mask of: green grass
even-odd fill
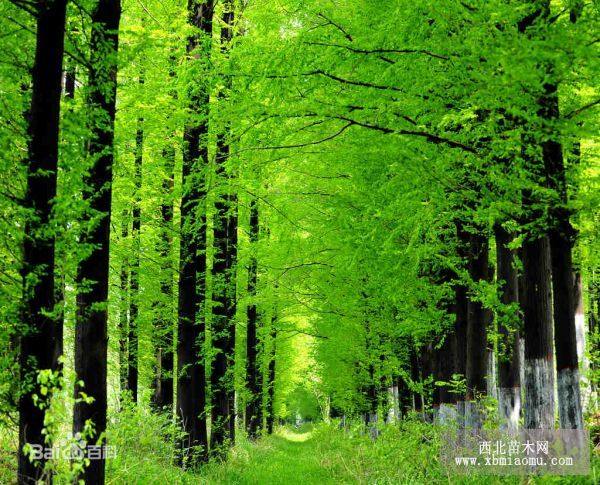
[[[109,483],[148,484],[210,484],[255,485],[386,484],[498,484],[569,483],[578,484],[597,483],[600,467],[598,459],[593,460],[592,476],[586,477],[553,477],[533,478],[529,477],[463,476],[449,475],[438,461],[440,443],[435,429],[430,425],[415,421],[406,421],[398,426],[385,428],[376,443],[357,429],[346,431],[322,424],[314,427],[306,426],[300,429],[279,428],[274,436],[265,437],[253,444],[243,439],[231,451],[227,461],[210,463],[198,471],[183,472],[166,461],[162,463],[144,458],[136,450],[127,468],[123,457],[110,465]]]
[[[592,462],[592,474],[587,477],[504,477],[487,476],[467,477],[448,474],[438,461],[440,443],[438,432],[433,426],[417,421],[409,420],[384,429],[375,443],[358,428],[343,431],[332,425],[305,426],[299,429],[280,427],[273,436],[267,436],[253,443],[240,436],[240,441],[230,452],[228,459],[223,462],[212,462],[197,470],[184,471],[172,464],[172,427],[168,418],[154,415],[147,411],[132,409],[118,414],[116,420],[111,423],[108,435],[109,442],[118,448],[117,458],[107,461],[107,483],[111,485],[230,484],[249,485],[394,484],[432,485],[437,484],[500,484],[567,483],[578,484],[599,483],[600,461],[596,455]],[[15,466],[4,467],[0,464],[0,483],[13,483]],[[59,485],[69,483],[59,476],[54,482]]]

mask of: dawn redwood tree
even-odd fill
[[[27,184],[24,202],[28,211],[23,244],[23,261],[21,271],[23,282],[22,320],[24,327],[20,339],[20,377],[23,390],[18,401],[19,419],[18,484],[32,483],[42,478],[45,460],[31,460],[24,448],[26,444],[45,446],[49,445],[43,433],[45,410],[34,402],[33,396],[40,393],[37,383],[37,372],[44,370],[56,371],[59,367],[58,359],[62,352],[62,321],[55,312],[55,235],[52,226],[52,211],[57,189],[57,178],[61,85],[67,0],[56,0],[52,2],[35,2],[36,22],[36,47],[32,75],[32,92],[30,108],[27,116],[29,141],[28,146]]]
[[[157,313],[154,331],[155,353],[152,405],[157,409],[170,408],[173,403],[173,353],[174,331],[172,319],[172,300],[174,296],[173,285],[173,268],[172,255],[174,164],[175,160],[174,146],[170,145],[163,150],[164,170],[162,187],[161,216],[161,228],[158,246],[161,262],[160,298],[156,307]]]
[[[120,297],[118,329],[119,349],[119,379],[121,392],[125,391],[128,387],[128,339],[129,317],[129,305],[128,298],[130,289],[129,282],[130,273],[128,251],[124,249],[121,264],[119,278],[119,293]],[[121,219],[121,243],[126,245],[129,235],[129,209],[125,208],[122,212]]]
[[[583,429],[583,418],[579,383],[580,379],[578,362],[575,317],[576,302],[574,298],[576,294],[572,291],[574,267],[572,254],[576,233],[570,220],[570,212],[567,207],[568,202],[567,185],[563,149],[554,126],[559,119],[558,85],[555,80],[544,83],[544,94],[541,100],[541,116],[549,125],[550,136],[541,144],[548,187],[555,192],[556,197],[550,209],[550,218],[549,240],[551,253],[554,329],[558,394],[558,404],[561,429]],[[554,79],[551,68],[547,78]]]
[[[466,382],[467,386],[465,416],[466,426],[480,427],[482,423],[482,417],[474,401],[487,392],[486,378],[487,374],[487,324],[486,311],[482,303],[472,297],[468,297],[466,357]],[[475,284],[489,279],[489,251],[487,237],[481,228],[477,228],[477,232],[471,233],[468,255],[468,273]]]
[[[90,40],[90,54],[87,103],[91,122],[88,144],[88,152],[92,165],[84,180],[83,197],[88,205],[84,220],[85,226],[79,241],[86,249],[86,254],[79,262],[76,275],[77,289],[77,311],[75,337],[75,369],[76,379],[73,418],[73,434],[84,433],[88,445],[105,443],[102,435],[106,429],[107,415],[107,311],[111,201],[113,164],[114,124],[116,109],[118,39],[121,14],[120,0],[98,0],[92,12],[92,28]],[[103,484],[105,476],[105,461],[103,457],[91,461],[80,477],[87,484]],[[82,392],[94,399],[79,399]],[[94,432],[86,433],[91,422]]]
[[[247,307],[246,355],[246,382],[248,393],[248,400],[246,404],[245,417],[246,421],[245,426],[251,440],[257,437],[262,423],[262,374],[259,362],[258,316],[257,305],[255,300],[257,287],[257,265],[256,246],[259,235],[259,218],[258,201],[254,196],[250,203],[250,217],[249,240],[252,252],[248,272],[248,294],[252,299]]]
[[[180,451],[179,460],[182,465],[187,464],[186,458],[190,453],[192,447],[200,447],[200,452],[190,456],[192,464],[207,459],[208,441],[205,411],[206,397],[206,383],[204,358],[205,326],[202,304],[205,298],[206,268],[206,198],[205,173],[208,162],[208,116],[209,95],[206,79],[190,80],[188,105],[189,113],[184,128],[182,177],[183,191],[180,208],[181,218],[178,318],[177,363],[178,370],[176,411],[186,436],[179,443]],[[191,63],[207,63],[210,52],[214,6],[213,1],[193,0],[188,3],[188,21],[195,31],[187,38],[187,51]],[[199,69],[192,72],[203,72]]]
[[[218,192],[215,204],[213,275],[213,316],[211,324],[211,334],[214,354],[211,371],[211,393],[212,397],[211,416],[211,450],[217,455],[222,454],[225,441],[235,442],[235,394],[233,376],[235,353],[236,274],[237,246],[237,198],[230,185],[230,181],[233,175],[227,172],[226,164],[229,160],[230,148],[228,138],[228,124],[226,123],[222,133],[217,134],[216,184]],[[227,55],[233,35],[234,12],[232,2],[226,1],[223,6],[221,37],[221,47],[224,55]],[[229,79],[224,84],[229,85]],[[221,93],[220,98],[226,97]]]
[[[524,322],[524,391],[525,401],[524,406],[525,428],[531,429],[554,428],[554,384],[551,299],[550,275],[551,269],[549,244],[547,237],[530,235],[528,239],[523,243],[523,261],[524,275],[523,280],[524,290],[523,314]]]
[[[468,305],[467,288],[463,282],[457,280],[453,282],[454,296],[455,326],[454,332],[455,342],[455,350],[453,366],[454,373],[458,375],[466,378],[467,348]],[[459,220],[455,221],[456,231],[456,251],[461,261],[466,261],[469,236],[464,227],[463,223]],[[465,395],[457,395],[457,412],[459,419],[459,423],[463,424],[466,406]]]
[[[173,347],[175,334],[172,316],[173,312],[174,284],[173,250],[174,212],[174,176],[176,153],[175,146],[176,132],[171,128],[165,145],[162,151],[162,186],[160,210],[161,223],[157,248],[160,258],[161,265],[160,286],[160,295],[155,304],[156,313],[153,331],[155,359],[154,366],[154,377],[152,383],[152,390],[151,405],[158,410],[166,408],[172,411],[174,384],[174,362]],[[176,80],[175,59],[172,53],[169,57],[169,79],[172,83]],[[173,89],[168,93],[172,101],[177,101],[177,91]]]
[[[543,220],[543,212],[540,201],[531,187],[526,187],[522,192],[522,209],[524,216],[523,225],[527,226],[522,244],[523,276],[519,290],[523,295],[522,303],[524,335],[524,410],[525,428],[531,429],[554,428],[554,353],[552,337],[552,303],[551,260],[549,240],[544,232],[535,227],[535,223]],[[537,149],[538,145],[534,135],[535,126],[525,126],[522,138],[522,156],[524,164],[530,173],[531,183],[540,184],[544,177],[543,160]],[[517,25],[519,33],[529,39],[534,38],[539,19],[549,14],[549,2],[545,0],[530,3],[531,11],[526,11]],[[539,106],[531,106],[532,111],[539,115]]]
[[[266,420],[266,429],[268,434],[272,434],[274,429],[275,415],[275,398],[276,376],[277,352],[277,316],[274,314],[271,318],[269,333],[270,347],[270,352],[267,365],[266,385],[267,397],[265,408]]]
[[[521,398],[519,332],[516,326],[516,320],[519,301],[518,288],[518,274],[515,262],[514,251],[509,248],[512,237],[510,232],[500,224],[496,224],[494,228],[496,245],[496,258],[497,278],[500,294],[500,300],[503,306],[497,314],[500,339],[500,350],[498,358],[498,394],[499,416],[503,424],[510,432],[517,431],[521,408]]]
[[[454,371],[453,360],[455,351],[456,339],[454,332],[448,332],[440,348],[436,350],[435,354],[436,358],[436,375],[438,380],[445,382],[450,382]],[[457,397],[447,386],[437,386],[437,398],[439,405],[437,416],[440,422],[445,422],[456,418],[455,408]]]
[[[137,120],[137,126],[135,140],[134,169],[134,199],[132,211],[132,249],[131,253],[132,259],[130,270],[130,304],[128,338],[128,365],[127,388],[131,393],[133,402],[137,402],[139,366],[139,328],[138,323],[140,291],[139,286],[141,239],[140,235],[141,227],[141,194],[144,132],[143,125],[144,121],[141,116]],[[143,74],[138,80],[141,87],[144,83]]]

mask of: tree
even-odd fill
[[[181,452],[180,460],[182,464],[187,463],[184,459],[189,453],[191,466],[207,457],[208,443],[205,412],[206,395],[204,358],[205,328],[202,301],[205,297],[206,257],[206,192],[204,176],[208,160],[208,148],[207,144],[209,95],[205,78],[198,83],[190,80],[189,102],[189,115],[184,128],[183,159],[183,194],[181,200],[181,221],[177,357],[178,376],[177,389],[177,413],[186,436],[180,444]],[[197,30],[188,38],[187,52],[192,58],[191,62],[207,62],[210,51],[214,6],[212,1],[198,1],[188,3],[188,23]],[[192,72],[203,72],[200,68]]]
[[[213,315],[211,324],[212,344],[214,353],[211,371],[212,414],[211,425],[211,450],[218,455],[223,453],[223,446],[227,440],[235,443],[235,393],[233,381],[233,372],[235,355],[236,275],[237,247],[237,198],[230,185],[232,175],[226,172],[226,165],[229,160],[230,149],[226,124],[225,133],[218,134],[217,145],[216,176],[218,191],[215,204],[213,272]],[[224,26],[221,30],[221,38],[222,50],[226,53],[232,40],[234,15],[232,2],[224,2],[222,19]]]
[[[258,323],[259,319],[256,301],[250,301],[247,308],[246,353],[246,386],[249,394],[245,412],[245,425],[250,439],[256,438],[262,424],[262,374],[260,366],[259,353]],[[256,245],[259,235],[259,212],[257,199],[253,197],[250,203],[250,241],[252,254],[248,274],[248,293],[251,298],[256,298],[257,280],[257,269],[258,263],[256,253]]]
[[[86,451],[93,445],[103,445],[107,419],[107,307],[109,268],[109,254],[114,132],[117,85],[117,60],[121,6],[119,0],[98,0],[92,13],[92,30],[90,39],[89,86],[87,102],[91,124],[88,152],[92,164],[84,181],[83,197],[88,205],[85,221],[87,225],[81,235],[80,243],[86,248],[86,253],[80,260],[77,271],[77,315],[75,345],[75,371],[77,379],[75,387],[75,402],[73,414],[73,433],[82,435],[87,442]],[[89,484],[103,484],[105,477],[105,461],[103,457],[91,461],[82,474],[82,479]]]
[[[41,479],[44,473],[44,460],[32,460],[27,452],[27,445],[48,446],[43,432],[44,426],[45,406],[43,398],[37,405],[33,396],[44,396],[39,386],[47,384],[39,380],[38,373],[42,371],[59,371],[59,358],[62,354],[62,321],[55,312],[55,235],[52,222],[52,211],[57,189],[58,152],[61,86],[66,10],[66,1],[57,0],[51,3],[39,2],[34,6],[37,19],[35,59],[32,72],[32,92],[30,109],[27,116],[29,141],[28,146],[27,183],[25,202],[28,214],[24,240],[22,273],[23,283],[23,302],[22,319],[24,326],[20,339],[20,377],[23,387],[18,406],[19,418],[18,482],[24,484]]]

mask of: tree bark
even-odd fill
[[[500,298],[503,308],[497,313],[500,350],[498,358],[498,393],[499,415],[502,427],[511,432],[517,431],[521,408],[520,361],[518,322],[518,305],[519,301],[518,286],[518,273],[515,266],[514,253],[508,246],[512,240],[512,235],[500,224],[496,224],[495,229],[497,264],[497,279],[500,291]]]
[[[143,118],[139,117],[137,121],[137,127],[135,141],[134,174],[134,202],[132,212],[132,252],[133,259],[130,270],[130,316],[128,332],[128,368],[127,387],[131,394],[133,402],[137,403],[139,364],[139,332],[138,325],[139,303],[140,296],[139,285],[141,238],[141,194],[144,132],[143,127]],[[145,83],[141,75],[139,81],[140,87]]]
[[[524,425],[526,429],[552,429],[554,425],[554,382],[553,359],[552,328],[549,243],[547,237],[531,237],[523,243],[524,291],[525,300],[523,304],[524,322],[524,342],[525,346],[524,357],[524,378],[525,396],[524,411],[525,421]]]
[[[548,186],[555,191],[558,199],[550,208],[551,226],[549,232],[550,247],[551,251],[554,324],[559,416],[562,429],[583,429],[583,420],[579,382],[580,378],[577,354],[577,346],[575,322],[575,312],[576,304],[574,300],[572,250],[576,232],[570,221],[570,213],[566,206],[568,202],[567,187],[562,145],[555,137],[541,143]],[[544,84],[545,91],[541,103],[541,116],[548,122],[556,121],[559,117],[559,111],[557,85],[553,83]]]
[[[257,306],[255,301],[257,285],[257,265],[256,246],[259,234],[259,215],[257,198],[252,198],[250,205],[250,241],[252,254],[248,272],[248,294],[251,300],[247,307],[247,328],[246,345],[247,349],[246,368],[246,382],[249,395],[246,407],[246,427],[248,435],[252,439],[257,438],[262,421],[262,375],[258,359],[259,353],[258,324],[258,317]]]
[[[189,108],[194,118],[187,121],[184,130],[181,220],[177,351],[178,355],[177,412],[186,436],[180,443],[179,465],[194,465],[207,459],[208,443],[205,409],[206,399],[206,384],[204,355],[205,333],[204,309],[201,303],[205,297],[206,269],[206,209],[205,205],[206,193],[205,170],[208,164],[208,113],[209,95],[206,85],[190,87]],[[212,1],[191,0],[188,5],[188,23],[200,31],[188,37],[187,53],[195,57],[196,62],[203,55],[206,59],[210,54],[210,44],[214,6]],[[202,451],[192,453],[193,447]]]
[[[226,125],[223,132],[217,136],[217,155],[216,168],[217,184],[220,189],[215,205],[214,240],[215,250],[213,262],[213,316],[211,324],[211,334],[215,355],[212,362],[211,379],[212,404],[211,435],[211,454],[222,455],[225,451],[225,442],[235,443],[235,391],[233,377],[235,354],[236,275],[237,245],[237,198],[230,185],[231,173],[226,173],[226,164],[229,158],[230,149]],[[222,51],[226,56],[232,38],[233,8],[232,3],[226,0],[222,19],[224,26],[221,30],[221,43]],[[220,99],[224,99],[225,95],[221,92]],[[229,80],[225,80],[225,85],[229,85]]]
[[[158,248],[161,264],[160,289],[160,297],[156,310],[157,314],[154,331],[155,357],[152,403],[153,407],[158,410],[167,408],[172,411],[174,385],[173,366],[174,362],[173,353],[174,331],[172,318],[173,280],[172,241],[173,221],[173,197],[175,152],[173,147],[169,146],[163,152],[165,170],[162,187],[162,195],[161,212],[162,226]]]
[[[31,104],[27,119],[29,139],[28,149],[27,184],[25,204],[30,213],[25,226],[22,272],[23,282],[22,320],[26,327],[20,337],[20,379],[24,387],[18,403],[19,417],[18,484],[32,483],[43,477],[44,460],[31,460],[22,448],[27,444],[48,447],[43,433],[45,412],[34,404],[33,395],[40,394],[36,384],[37,372],[46,369],[54,371],[59,369],[58,357],[62,354],[62,321],[55,315],[55,235],[51,225],[53,201],[56,196],[59,134],[61,86],[66,9],[66,0],[57,0],[49,3],[40,3],[37,12],[36,48],[32,76],[33,82]]]
[[[467,289],[463,283],[457,280],[454,284],[455,303],[454,308],[456,317],[455,324],[455,345],[454,368],[454,373],[465,378],[466,378],[467,348],[468,306]],[[457,253],[462,261],[467,261],[467,250],[469,243],[469,236],[464,229],[461,222],[457,221],[456,224],[457,246]],[[457,407],[457,412],[460,425],[464,424],[465,408],[465,395],[457,395],[456,403]]]
[[[271,343],[271,349],[267,371],[267,391],[266,416],[267,434],[273,434],[275,416],[275,397],[276,375],[277,339],[276,316],[273,316],[271,320],[271,325],[269,335]]]
[[[474,401],[487,393],[487,385],[486,381],[487,371],[487,325],[486,310],[480,302],[469,296],[468,301],[467,330],[467,348],[466,381],[467,385],[465,414],[466,424],[475,428],[481,427],[483,417],[478,405]],[[488,260],[488,242],[486,236],[481,233],[471,234],[469,253],[469,274],[474,283],[488,280],[489,265]]]
[[[83,196],[90,208],[87,221],[89,225],[81,236],[81,243],[93,248],[89,254],[80,261],[77,273],[78,287],[75,356],[75,370],[77,381],[74,395],[79,398],[81,391],[94,398],[93,403],[77,399],[74,406],[73,433],[83,433],[88,421],[94,422],[94,432],[88,443],[103,445],[105,440],[99,438],[106,428],[107,394],[107,310],[110,230],[114,129],[116,106],[118,35],[121,12],[120,0],[99,0],[92,13],[92,30],[90,44],[91,57],[90,61],[88,105],[93,122],[88,148],[93,165],[85,181]],[[87,484],[104,484],[105,462],[102,458],[91,460],[80,477]]]
[[[129,317],[129,267],[128,250],[123,247],[123,253],[120,272],[120,300],[118,329],[119,337],[119,379],[121,392],[127,390],[128,386],[128,339]],[[129,234],[129,211],[126,207],[122,212],[121,231],[121,241],[124,246],[126,242]]]
[[[455,336],[454,332],[450,332],[444,337],[444,341],[441,347],[436,350],[437,362],[437,374],[436,379],[447,383],[451,381],[454,370],[453,365],[449,365],[453,360],[455,349]],[[452,392],[448,386],[438,386],[438,405],[437,418],[440,423],[447,423],[452,421],[456,421],[456,394]]]

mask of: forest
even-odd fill
[[[589,0],[0,0],[0,484],[246,484],[599,483],[600,471],[600,2]],[[480,437],[496,431],[512,436],[576,436],[589,461],[583,473],[532,467],[519,474],[477,474],[448,467],[446,433]]]

